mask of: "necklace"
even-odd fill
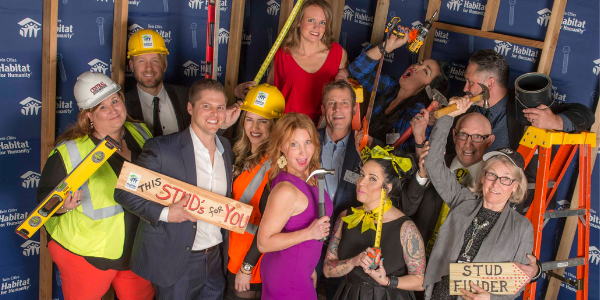
[[[117,141],[117,146],[118,144],[117,150],[120,152],[122,152],[122,148],[121,144],[123,140],[125,134],[125,130],[123,129],[121,134],[121,138],[118,140]],[[97,131],[93,131],[93,135],[97,138],[101,140],[105,139],[101,137]]]
[[[468,254],[473,244],[475,238],[478,232],[489,225],[489,223],[486,219],[482,224],[478,224],[478,219],[476,216],[473,221],[474,229],[468,242],[463,255],[462,256],[462,260],[467,262],[471,262],[472,258],[472,257]]]

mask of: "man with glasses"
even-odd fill
[[[484,162],[483,156],[493,143],[495,139],[490,122],[482,114],[474,112],[463,115],[458,121],[453,132],[453,137],[456,154],[446,154],[445,161],[449,168],[456,176],[457,181],[464,186],[468,186],[479,173]],[[426,170],[423,164],[422,157],[419,161],[419,171],[411,180],[407,187],[407,194],[418,195],[422,196],[413,204],[419,206],[415,214],[410,216],[415,223],[421,234],[426,245],[426,256],[430,255],[440,227],[446,219],[449,209],[433,186],[429,182]],[[411,123],[414,136],[423,134],[429,119],[429,113],[423,113],[416,116]],[[428,147],[427,143],[422,150],[421,156],[427,155]]]

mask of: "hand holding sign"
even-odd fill
[[[194,222],[197,220],[189,214],[184,208],[190,197],[189,193],[183,197],[180,201],[169,206],[168,217],[168,223],[180,223],[186,221],[190,221]]]
[[[449,295],[465,295],[461,290],[466,290],[471,293],[475,293],[479,294],[478,290],[471,288],[473,284],[483,291],[497,295],[514,295],[518,293],[524,285],[528,283],[530,279],[529,276],[514,263],[452,263],[450,266],[450,277],[449,281],[450,285]],[[488,298],[480,298],[482,299],[490,299]],[[479,298],[472,298],[473,299],[481,299]]]
[[[490,300],[491,298],[490,294],[489,293],[472,282],[470,282],[471,289],[475,291],[475,293],[470,292],[464,289],[460,289],[460,291],[463,295],[464,300]]]

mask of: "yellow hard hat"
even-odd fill
[[[280,118],[283,114],[285,106],[285,99],[281,92],[274,86],[265,83],[253,87],[247,94],[240,109],[257,114],[268,119]]]
[[[169,53],[166,47],[164,40],[160,34],[153,30],[149,29],[143,29],[137,31],[129,38],[128,45],[127,59],[130,59],[131,56],[135,56],[143,54],[152,53],[158,53],[168,55]]]

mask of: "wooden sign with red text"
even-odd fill
[[[183,197],[189,193],[192,195],[184,207],[196,219],[207,222],[228,230],[243,234],[248,223],[253,207],[235,200],[205,190],[198,187],[149,170],[133,164],[125,162],[117,182],[117,188],[133,193],[143,198],[160,204],[166,206],[179,202]]]
[[[471,281],[491,294],[502,295],[515,295],[523,286],[529,282],[529,278],[515,263],[450,263],[450,295],[463,295],[458,289],[464,289],[471,292],[476,292],[469,286]]]

